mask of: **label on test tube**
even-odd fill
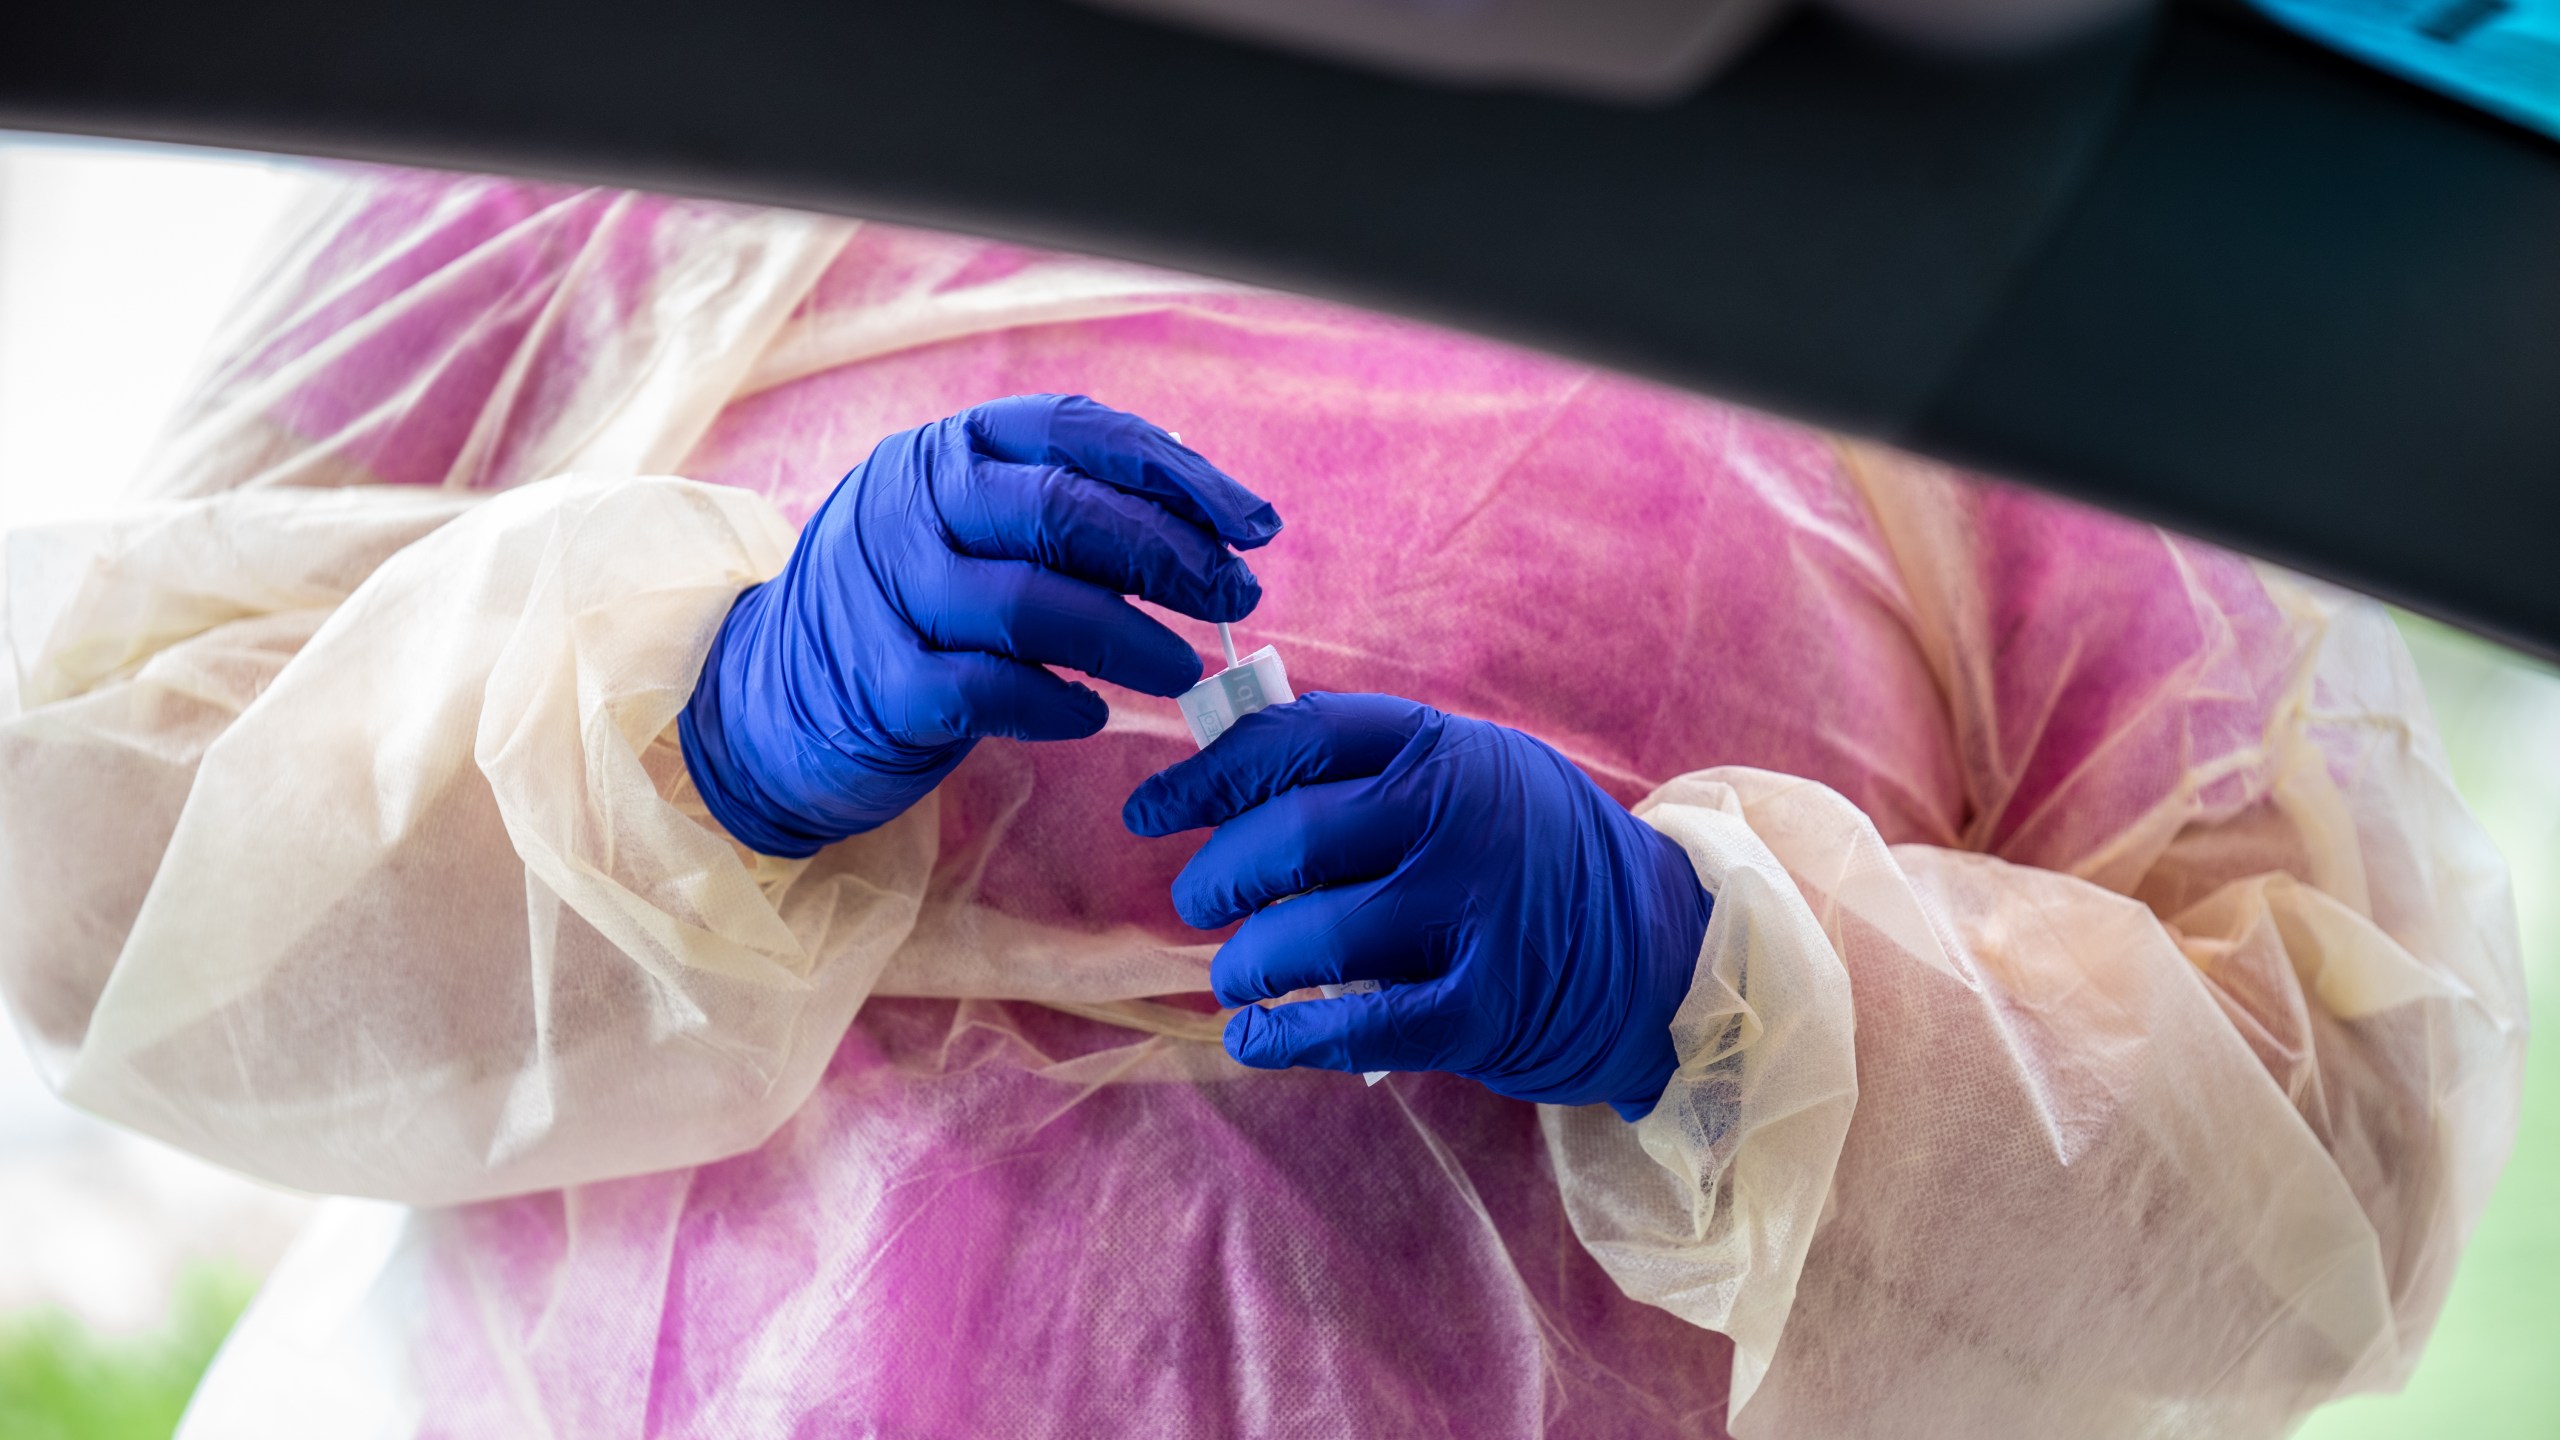
[[[1334,999],[1342,996],[1375,993],[1384,987],[1376,980],[1355,980],[1336,984],[1322,984],[1317,987],[1323,998]],[[1382,1071],[1364,1072],[1364,1083],[1373,1086],[1380,1082],[1390,1072]]]
[[[1272,705],[1287,703],[1295,699],[1276,648],[1267,645],[1220,672],[1205,678],[1177,700],[1194,743],[1204,749],[1245,715]]]

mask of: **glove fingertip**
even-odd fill
[[[1206,672],[1206,664],[1200,655],[1185,644],[1178,648],[1167,646],[1161,655],[1148,658],[1143,673],[1131,675],[1126,682],[1133,689],[1162,698],[1177,698],[1193,688]]]
[[[1257,608],[1264,594],[1257,578],[1241,561],[1232,563],[1218,578],[1209,595],[1210,606],[1217,612],[1201,617],[1215,622],[1231,623],[1245,619]]]
[[[1207,893],[1207,885],[1194,877],[1192,867],[1188,866],[1177,876],[1171,890],[1171,899],[1178,917],[1188,926],[1201,930],[1215,929],[1223,922],[1212,899]],[[1241,1004],[1242,998],[1220,994],[1221,1004]],[[1213,970],[1213,992],[1217,991],[1216,974]]]
[[[1265,502],[1240,518],[1221,523],[1220,537],[1236,549],[1257,549],[1270,543],[1285,526],[1272,504]]]
[[[1157,805],[1149,791],[1155,782],[1151,777],[1125,800],[1121,817],[1124,828],[1134,835],[1147,838],[1159,838],[1171,832],[1160,825],[1157,810]]]
[[[988,726],[986,732],[1023,740],[1042,742],[1069,741],[1090,738],[1107,726],[1110,713],[1108,702],[1088,686],[1069,681],[1035,702],[1021,707],[1010,719]]]
[[[1258,1069],[1285,1069],[1290,1065],[1287,1059],[1274,1056],[1271,1052],[1276,1027],[1272,1023],[1270,1015],[1261,1006],[1248,1004],[1231,1017],[1222,1035],[1222,1044],[1229,1055],[1241,1065]]]
[[[1196,805],[1180,781],[1187,761],[1148,777],[1140,784],[1124,805],[1124,820],[1136,833],[1151,837],[1164,837],[1197,828],[1205,822],[1196,814]]]
[[[1080,683],[1071,683],[1072,700],[1071,704],[1075,719],[1090,727],[1083,733],[1087,736],[1098,732],[1109,722],[1110,710],[1108,702],[1095,689]]]

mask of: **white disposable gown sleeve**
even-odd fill
[[[756,1146],[801,1103],[919,905],[934,846],[932,807],[802,864],[760,859],[729,842],[694,801],[671,730],[720,620],[739,589],[780,569],[793,537],[761,497],[680,480],[560,478],[480,499],[388,489],[253,489],[169,504],[111,526],[13,536],[9,584],[19,706],[0,731],[0,981],[44,1068],[73,1103],[227,1165],[300,1188],[441,1204],[705,1161]]]
[[[1626,1291],[1736,1340],[1731,1429],[1738,1436],[2281,1435],[2312,1407],[2345,1392],[2396,1387],[2415,1363],[2513,1137],[2525,1014],[2506,870],[2455,794],[2407,657],[2379,606],[2269,571],[2264,582],[2309,639],[2305,662],[2265,737],[2259,800],[2199,813],[2159,849],[2136,898],[2071,874],[1928,845],[1886,846],[1854,806],[1816,783],[1744,769],[1700,772],[1665,785],[1638,812],[1686,847],[1718,903],[1674,1038],[1681,1065],[1656,1111],[1632,1128],[1596,1111],[1548,1109],[1542,1118],[1570,1217],[1591,1252]]]

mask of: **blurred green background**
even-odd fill
[[[2529,1044],[2521,1124],[2513,1157],[2463,1261],[2446,1308],[2418,1371],[2401,1395],[2353,1398],[2324,1408],[2297,1433],[2309,1440],[2434,1440],[2552,1440],[2560,1435],[2560,1045]],[[2463,794],[2509,860],[2516,890],[2533,1018],[2545,1024],[2560,1005],[2560,674],[2458,631],[2405,615],[2400,617]]]
[[[12,1440],[162,1440],[172,1434],[202,1373],[256,1288],[260,1278],[234,1265],[199,1261],[180,1276],[167,1317],[157,1328],[133,1336],[102,1336],[65,1310],[46,1308],[0,1320],[0,1435]]]

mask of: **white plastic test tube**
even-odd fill
[[[1228,663],[1225,669],[1200,681],[1176,701],[1195,744],[1204,748],[1247,714],[1295,699],[1276,648],[1267,646],[1238,658],[1229,627],[1223,624],[1218,628]]]

